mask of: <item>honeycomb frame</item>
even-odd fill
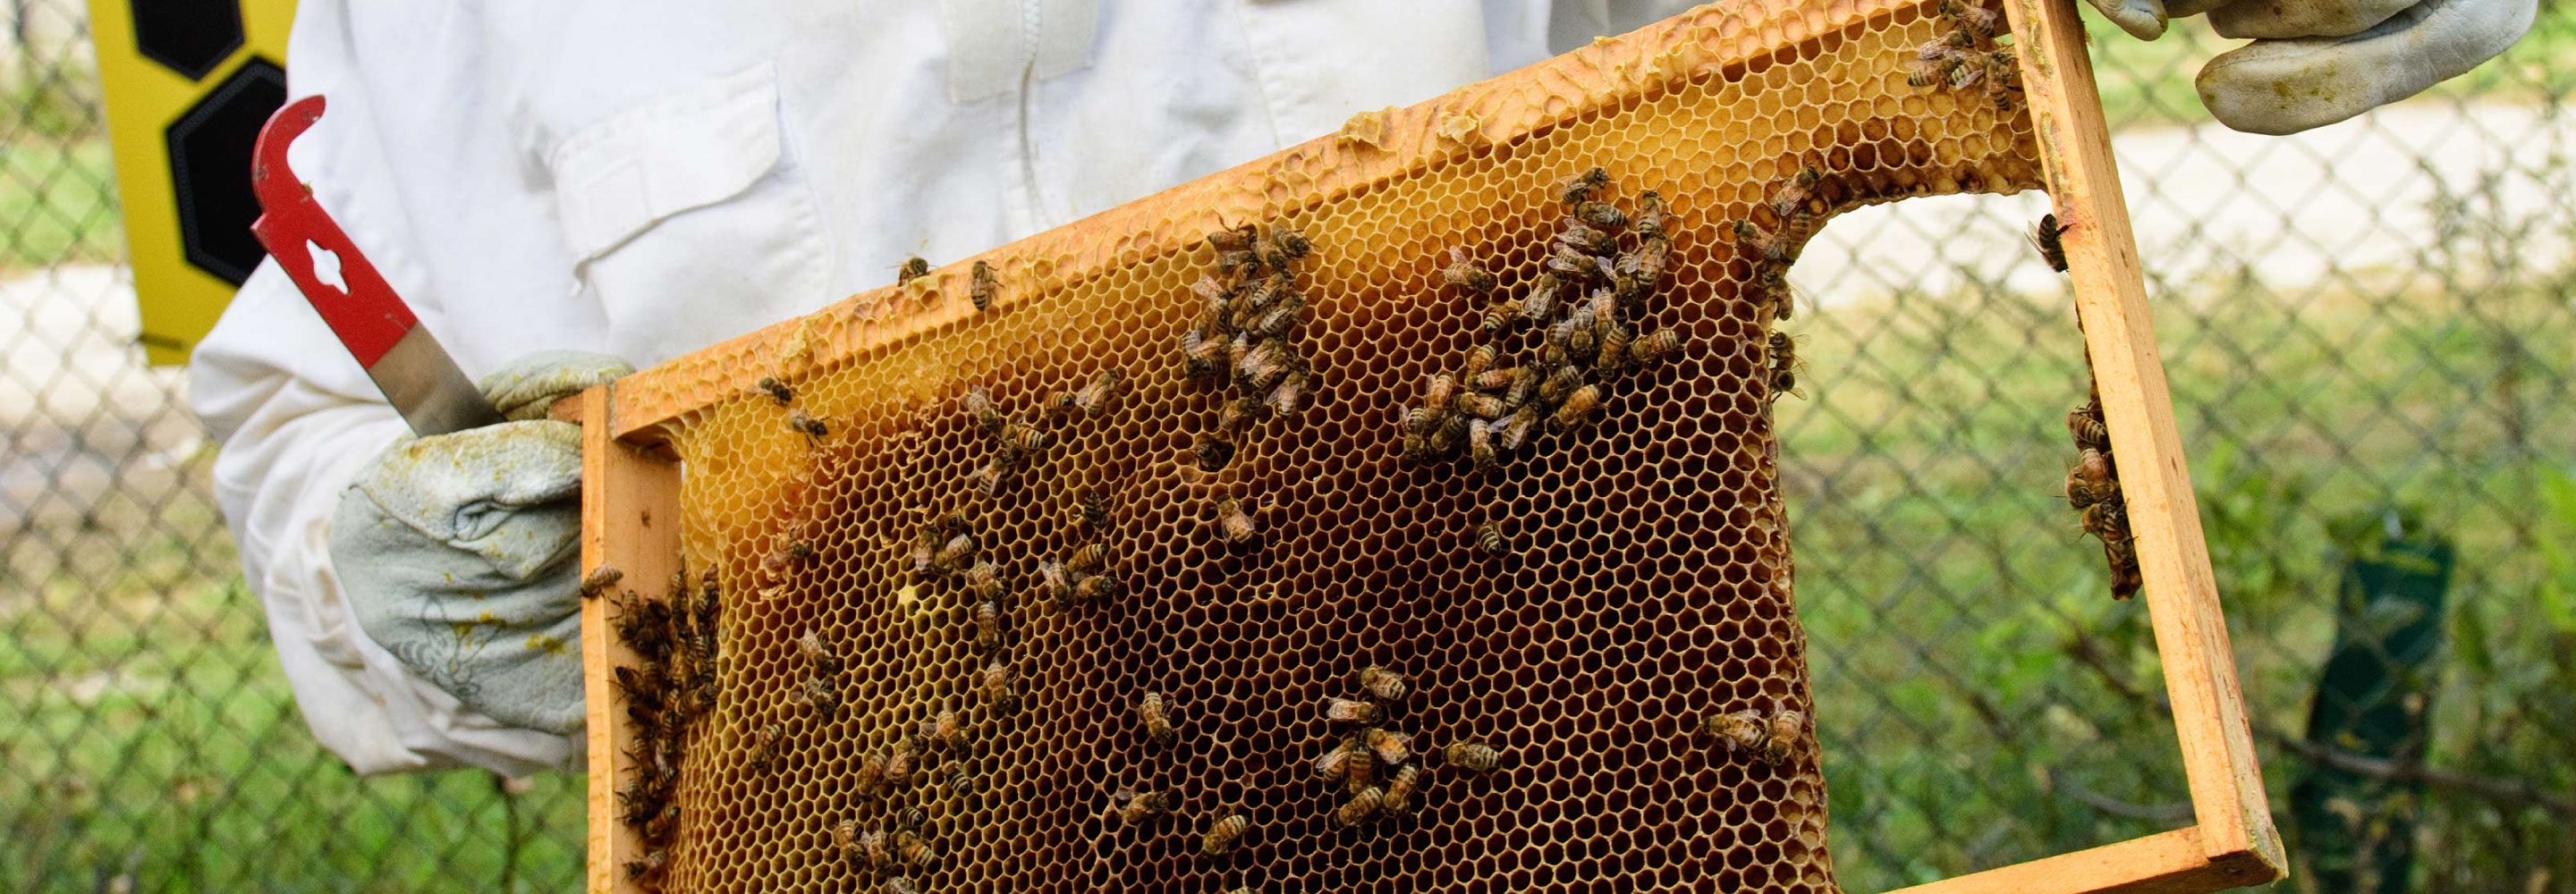
[[[1053,231],[953,263],[910,283],[879,289],[596,388],[558,410],[584,424],[583,567],[614,566],[634,581],[658,581],[681,571],[684,477],[672,439],[683,421],[747,394],[764,375],[804,376],[983,322],[966,300],[969,271],[980,260],[1041,282],[1042,289],[1007,289],[994,305],[1006,309],[1148,259],[1186,253],[1222,220],[1263,220],[1308,197],[1343,195],[1553,129],[1581,114],[1633,101],[1637,91],[1695,78],[1743,78],[1796,57],[1797,49],[1888,20],[1928,20],[1939,0],[1845,0],[1803,6],[1774,1],[1709,6],[1413,107],[1361,116],[1343,131]],[[2192,826],[1910,888],[1909,892],[2209,891],[2276,880],[2286,862],[2269,814],[2146,304],[2139,262],[2120,195],[2084,38],[2070,0],[2006,0],[2027,119],[2009,126],[2027,131],[2038,170],[1989,181],[1910,184],[1904,194],[2045,188],[2070,229],[2064,241],[2082,330],[2115,447],[2194,812]],[[589,891],[640,891],[620,868],[640,855],[641,841],[618,817],[617,794],[634,768],[627,757],[634,736],[609,679],[637,657],[612,635],[621,607],[616,599],[585,602],[583,647],[589,716]]]

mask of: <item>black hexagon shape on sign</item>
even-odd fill
[[[202,79],[244,42],[244,32],[238,0],[132,0],[131,7],[136,43],[141,54],[194,80]]]
[[[165,131],[174,184],[182,245],[188,262],[236,285],[244,283],[265,253],[249,227],[261,212],[250,180],[253,149],[262,126],[287,97],[283,68],[261,57],[248,60]]]

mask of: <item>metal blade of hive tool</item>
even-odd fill
[[[281,107],[264,126],[253,151],[252,182],[264,213],[251,225],[255,235],[416,433],[428,435],[459,431],[504,421],[496,410],[331,217],[289,167],[287,152],[292,142],[320,119],[326,103],[318,94]],[[342,287],[323,281],[317,273],[316,249],[336,257]]]

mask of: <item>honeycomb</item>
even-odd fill
[[[1805,238],[1837,211],[1917,195],[2038,188],[2039,152],[1991,33],[1995,12],[1913,3],[1736,3],[1692,13],[1418,108],[1365,114],[1335,134],[1178,191],[923,274],[783,328],[774,350],[720,349],[641,376],[619,399],[693,401],[661,434],[680,461],[683,560],[722,594],[710,706],[667,745],[676,768],[642,885],[669,891],[1836,891],[1770,407],[1798,368],[1771,328],[1798,305],[1779,275]],[[1665,271],[1600,330],[1668,351],[1657,363],[1596,363],[1590,413],[1520,434],[1516,449],[1472,448],[1407,419],[1439,377],[1544,364],[1580,287],[1547,318],[1487,329],[1497,302],[1526,298],[1569,237],[1568,187],[1596,167],[1607,176],[1583,199],[1619,210],[1610,256],[1647,250],[1637,219],[1660,204]],[[1211,334],[1208,288],[1235,302],[1274,279],[1296,309],[1264,355],[1206,376],[1184,342]]]

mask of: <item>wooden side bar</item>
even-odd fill
[[[2286,863],[2263,789],[2242,696],[2147,302],[2138,254],[2117,175],[2082,28],[2071,0],[2011,0],[2008,8],[2030,107],[2058,216],[2069,228],[2064,238],[2078,313],[2116,455],[2151,614],[2204,851],[2213,861],[2251,852],[2275,874],[2236,882],[2247,885],[2276,878]]]
[[[593,892],[638,892],[622,867],[640,856],[640,839],[616,816],[617,794],[632,769],[625,759],[633,736],[620,718],[611,669],[635,662],[635,656],[612,633],[621,592],[630,589],[649,592],[660,589],[680,565],[680,466],[617,439],[613,433],[613,384],[592,388],[580,396],[583,427],[583,461],[581,565],[585,575],[604,564],[623,571],[624,578],[606,594],[584,602],[581,625],[583,668],[588,729],[587,747],[588,784],[586,890]]]
[[[2192,894],[2267,882],[2279,875],[2252,855],[2214,862],[2206,857],[2207,847],[2195,828],[2186,828],[1901,889],[1890,894],[2161,894]]]

